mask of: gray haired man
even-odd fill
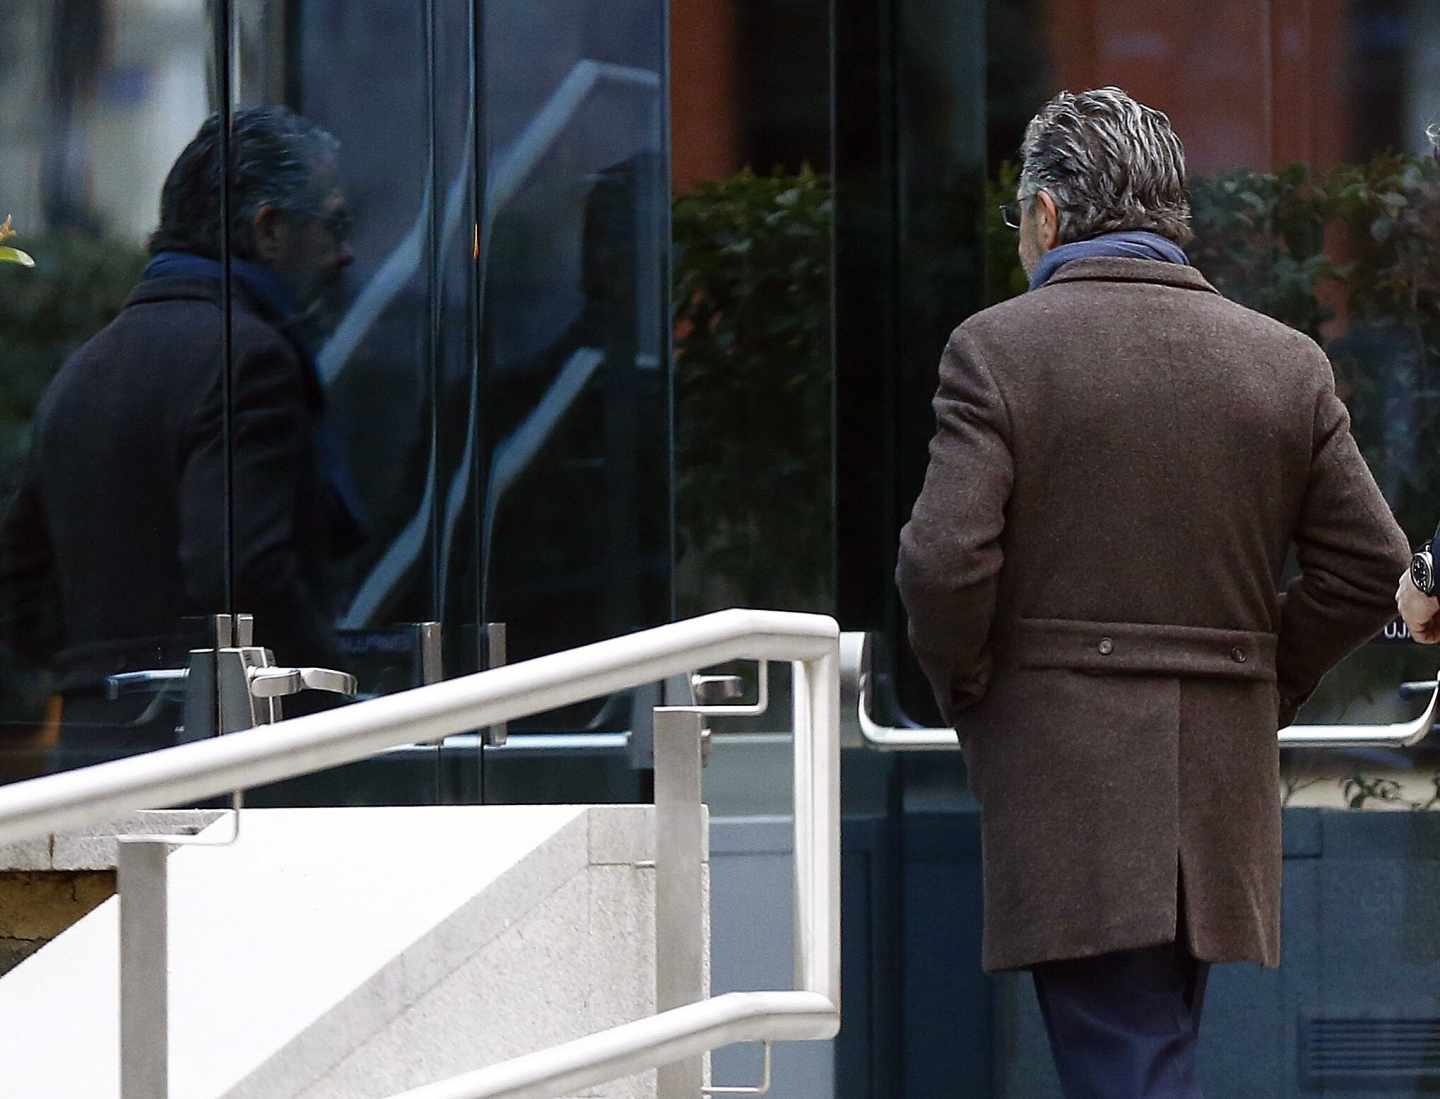
[[[910,619],[910,641],[962,746],[982,814],[986,969],[1031,969],[1065,1095],[1115,1099],[1199,1097],[1194,1058],[1209,964],[1244,960],[1279,964],[1280,821],[1277,734],[1331,666],[1384,625],[1408,547],[1352,440],[1327,357],[1305,336],[1222,298],[1184,256],[1189,234],[1183,150],[1166,117],[1113,88],[1054,97],[1026,131],[1015,224],[1031,291],[970,318],[953,333],[941,359],[928,476],[901,538],[897,579]],[[1282,594],[1277,588],[1292,545],[1301,571]]]

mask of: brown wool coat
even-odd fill
[[[1277,733],[1332,666],[1392,617],[1394,584],[1409,560],[1407,544],[1356,447],[1324,353],[1306,336],[1222,298],[1194,268],[1145,260],[1099,258],[1068,263],[1046,286],[971,317],[952,334],[940,364],[929,470],[901,540],[897,580],[910,617],[911,643],[961,741],[982,812],[985,905],[984,966],[990,971],[1174,940],[1181,877],[1190,949],[1202,960],[1279,963],[1281,852]],[[1276,592],[1292,544],[1302,572],[1283,595]]]

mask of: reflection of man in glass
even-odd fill
[[[290,663],[329,663],[332,641],[326,567],[360,532],[353,492],[323,418],[323,397],[302,330],[353,258],[347,243],[350,216],[336,181],[338,143],[328,133],[283,108],[257,108],[234,115],[230,140],[229,226],[221,228],[221,123],[212,116],[178,158],[165,181],[151,262],[120,313],[61,368],[39,406],[22,487],[0,526],[0,641],[53,668],[63,698],[67,748],[91,722],[107,726],[99,749],[152,746],[173,737],[174,717],[141,698],[106,702],[105,677],[121,671],[184,666],[184,650],[196,642],[179,621],[234,609],[256,615],[256,640]],[[229,324],[224,307],[222,233],[228,229],[232,261]]]

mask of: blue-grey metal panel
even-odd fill
[[[1440,814],[1290,810],[1285,815],[1286,838],[1281,968],[1269,971],[1253,965],[1220,965],[1211,972],[1199,1058],[1200,1079],[1208,1094],[1235,1096],[1344,1096],[1348,1099],[1372,1099],[1433,1092],[1440,1083],[1440,1004],[1434,991],[1440,982]],[[994,981],[995,1088],[972,1093],[1011,1099],[1038,1099],[1059,1093],[1029,978],[1015,974]]]
[[[793,969],[793,916],[792,909],[793,853],[791,820],[780,817],[749,817],[711,819],[711,994],[791,986]],[[834,1082],[832,1042],[785,1043],[774,1050],[773,1099],[823,1099],[833,1094]],[[761,1079],[761,1054],[758,1046],[716,1050],[712,1056],[712,1081],[719,1086],[754,1086]]]

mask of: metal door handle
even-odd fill
[[[250,691],[255,698],[273,698],[296,694],[303,690],[319,690],[353,697],[357,690],[357,682],[354,675],[330,669],[307,667],[300,668],[274,667],[249,669]]]
[[[1401,697],[1408,698],[1428,691],[1431,695],[1424,713],[1409,721],[1385,724],[1357,725],[1291,725],[1278,730],[1278,743],[1281,748],[1411,747],[1428,736],[1440,711],[1440,671],[1433,680],[1404,682],[1399,689]],[[866,743],[882,750],[958,750],[959,744],[954,730],[949,728],[893,727],[880,725],[871,718],[868,707],[872,634],[861,632],[842,632],[841,637],[841,676],[844,689],[857,691],[859,724]]]
[[[107,677],[106,684],[107,699],[114,701],[122,696],[138,693],[157,693],[172,685],[186,681],[189,669],[181,668],[130,672],[114,674]]]

